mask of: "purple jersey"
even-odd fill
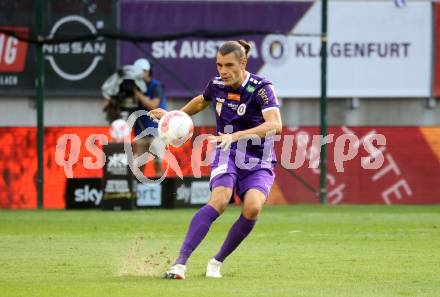
[[[217,132],[228,133],[250,129],[260,125],[264,123],[263,112],[273,109],[278,109],[279,105],[272,85],[269,81],[254,74],[248,74],[242,85],[237,90],[225,85],[220,76],[214,77],[208,84],[204,91],[203,95],[204,99],[211,102],[211,106],[216,114]],[[237,149],[237,143],[233,143],[231,147],[231,158],[238,154],[243,154],[245,163],[248,163],[250,157],[259,159],[259,164],[253,168],[249,168],[249,171],[263,167],[268,168],[272,168],[275,162],[275,155],[273,151],[273,143],[271,138],[264,139],[258,144],[253,145],[250,139],[247,143],[245,151],[242,146]],[[217,150],[211,166],[216,167],[219,165],[219,153]]]

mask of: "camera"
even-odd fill
[[[114,99],[116,100],[122,110],[127,111],[133,111],[133,109],[137,109],[138,105],[138,100],[135,95],[135,90],[139,90],[139,89],[136,85],[134,80],[130,79],[123,79],[119,86],[119,90],[117,94]]]
[[[133,79],[124,79],[120,85],[119,88],[118,96],[121,100],[129,97],[133,97],[134,96],[134,92],[136,89],[139,90],[136,85]]]
[[[110,123],[119,118],[127,118],[129,114],[138,109],[138,99],[135,95],[136,90],[143,92],[146,92],[146,85],[142,76],[142,72],[129,65],[119,70],[106,80],[102,87],[102,90],[104,97],[109,99],[109,102],[104,109],[107,121]]]

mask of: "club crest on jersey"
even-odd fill
[[[237,110],[237,114],[240,116],[244,115],[246,111],[246,106],[244,103],[239,105]]]

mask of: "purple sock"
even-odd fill
[[[227,256],[229,256],[239,245],[249,234],[252,230],[256,222],[255,220],[248,220],[241,214],[238,220],[234,224],[231,228],[220,250],[214,258],[218,261],[223,262]]]
[[[208,232],[212,223],[216,220],[219,215],[218,213],[211,205],[207,204],[198,210],[192,219],[184,241],[181,247],[180,251],[179,256],[175,262],[175,264],[181,264],[186,265],[186,263],[191,254],[197,247],[204,238]]]

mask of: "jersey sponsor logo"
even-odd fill
[[[263,88],[262,88],[258,90],[258,95],[262,98],[264,106],[265,104],[266,106],[269,102],[269,99],[266,93],[266,90]]]
[[[43,51],[53,70],[61,77],[67,80],[74,81],[82,80],[88,76],[94,71],[98,64],[103,58],[106,52],[106,43],[101,39],[97,39],[93,41],[81,41],[69,43],[49,44],[43,45]],[[95,26],[87,19],[78,15],[68,15],[57,21],[52,28],[48,38],[52,38],[58,34],[71,34],[71,30],[79,31],[83,31],[89,34],[96,34],[98,29],[100,29],[104,27],[103,21],[98,21]],[[79,55],[87,57],[87,65],[79,71],[66,70],[65,62],[62,63],[55,61],[66,55],[77,56]]]
[[[213,80],[212,83],[217,85],[224,86],[224,82],[222,81],[217,80]]]
[[[216,97],[216,101],[221,103],[225,102],[225,99],[224,98]]]
[[[227,95],[227,99],[230,100],[236,101],[240,101],[240,94],[236,93],[228,93]]]
[[[23,72],[27,55],[28,43],[21,41],[16,37],[9,35],[5,33],[0,33],[0,72],[18,73]],[[1,30],[10,31],[16,35],[24,38],[28,37],[29,29],[28,27],[0,27]],[[12,85],[5,81],[6,83],[1,85]]]
[[[261,83],[262,82],[254,78],[251,78],[249,79],[250,81],[251,82],[255,85],[257,85]]]
[[[262,43],[261,49],[261,53],[264,61],[271,64],[276,65],[281,65],[285,63],[289,56],[290,49],[288,41],[286,36],[282,35],[270,34],[272,35],[267,35],[264,39]]]
[[[218,116],[222,115],[221,114],[222,107],[222,103],[221,102],[217,102],[216,105],[216,111]]]
[[[232,109],[235,110],[237,109],[238,105],[238,104],[231,103],[227,103],[227,106]]]
[[[255,87],[250,85],[248,85],[245,90],[250,93],[253,93],[255,91]]]
[[[244,104],[241,104],[239,105],[237,110],[237,114],[240,116],[244,115],[246,111],[246,104],[242,103]]]

